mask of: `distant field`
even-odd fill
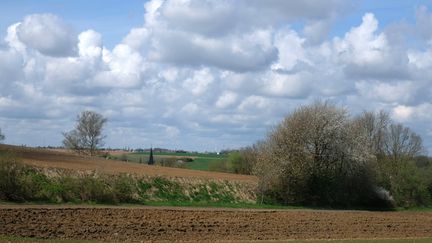
[[[25,163],[33,166],[45,168],[54,168],[78,170],[93,170],[106,173],[132,173],[140,175],[194,178],[211,179],[234,181],[240,181],[249,182],[254,184],[258,182],[256,176],[250,176],[226,173],[212,172],[196,170],[173,168],[158,166],[150,166],[146,164],[130,163],[126,163],[121,161],[109,160],[103,158],[83,156],[78,155],[65,151],[50,150],[0,144],[0,151],[11,151],[19,156],[23,161]],[[148,160],[148,154],[137,154],[135,158],[139,161],[139,157],[142,156],[145,162]],[[200,164],[199,155],[196,163],[202,166],[204,164]],[[213,154],[206,158],[212,158]],[[133,154],[131,152],[128,156]]]
[[[212,165],[216,166],[217,163],[221,163],[227,159],[227,155],[219,155],[215,153],[153,153],[154,157],[156,161],[163,159],[169,158],[173,158],[181,160],[189,158],[194,160],[190,162],[185,162],[185,168],[189,169],[207,171],[211,170]],[[130,153],[118,154],[112,157],[116,159],[121,160],[126,158],[130,162],[134,162],[138,163],[140,162],[147,163],[149,158],[149,152],[145,152],[141,153]]]

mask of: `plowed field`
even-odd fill
[[[408,212],[387,212],[341,211],[252,210],[208,209],[162,208],[137,207],[133,208],[105,207],[86,207],[33,206],[8,206],[2,205],[0,209],[0,235],[8,235],[54,239],[75,239],[149,241],[165,240],[170,241],[185,241],[249,240],[325,239],[382,238],[409,238],[432,237],[432,213]]]

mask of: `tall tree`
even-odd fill
[[[153,149],[151,147],[150,152],[149,158],[148,165],[154,165],[155,161],[154,163],[153,153]]]
[[[366,205],[377,199],[378,195],[374,191],[373,177],[369,168],[374,162],[374,156],[371,156],[364,131],[353,124],[349,118],[347,110],[327,102],[318,102],[311,105],[298,108],[281,122],[269,135],[264,145],[260,147],[255,171],[260,178],[260,183],[263,190],[269,190],[268,195],[275,197],[285,203],[335,206]]]
[[[102,115],[92,111],[82,111],[77,117],[77,122],[75,128],[67,133],[63,133],[64,138],[63,143],[65,147],[75,151],[79,153],[84,153],[88,154],[92,156],[96,153],[98,147],[103,145],[103,140],[105,137],[103,134],[103,127],[107,120]]]
[[[386,112],[382,110],[378,112],[365,111],[359,116],[355,118],[353,122],[357,127],[359,129],[363,130],[363,132],[366,137],[367,143],[371,152],[378,157],[383,157],[385,154],[385,144],[387,129],[391,122],[390,115]]]
[[[422,150],[423,152],[422,140],[420,136],[413,132],[409,128],[404,126],[401,124],[391,124],[388,129],[387,136],[385,143],[385,150],[388,156],[389,156],[394,160],[398,160],[404,157],[411,158],[421,154]]]
[[[5,136],[2,132],[0,127],[0,142],[2,142],[5,138]]]

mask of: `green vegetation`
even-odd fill
[[[226,160],[226,156],[223,156],[219,157],[199,157],[197,158],[193,161],[187,164],[186,168],[191,169],[209,171],[227,172],[224,168],[223,164],[224,164]]]
[[[432,240],[432,238],[426,238],[422,239],[392,239],[384,240],[386,239],[368,240],[308,240],[298,240],[266,241],[225,241],[223,242],[236,243],[430,243]],[[117,242],[115,241],[111,241],[77,240],[56,240],[40,239],[19,237],[7,236],[0,236],[0,241],[5,241],[13,243],[26,243],[30,242],[39,243],[58,243],[56,242],[63,243],[91,243],[112,242]]]
[[[165,202],[183,204],[193,203],[200,204],[213,203],[230,204],[250,202],[253,195],[248,198],[241,198],[237,195],[237,191],[241,190],[242,185],[226,181],[222,182],[216,182],[208,180],[201,180],[187,181],[183,179],[156,177],[138,177],[123,173],[115,175],[100,174],[95,172],[81,173],[69,171],[57,170],[53,173],[45,173],[35,168],[22,164],[17,157],[10,153],[0,152],[0,200],[15,202],[72,203],[90,203],[113,204],[129,203],[140,204],[149,204],[153,202]]]
[[[280,203],[290,205],[304,205],[324,207],[347,208],[373,208],[382,209],[400,207],[406,208],[415,207],[430,207],[432,203],[432,161],[427,157],[422,155],[423,149],[421,137],[403,125],[393,123],[386,112],[366,112],[356,117],[350,117],[347,109],[325,102],[316,102],[311,105],[301,107],[288,116],[270,133],[265,141],[255,146],[254,173],[258,175],[260,179],[259,187],[261,202],[268,203]]]
[[[154,157],[157,165],[172,167],[184,168],[196,170],[211,171],[220,171],[227,172],[222,165],[222,168],[220,165],[224,164],[227,159],[227,155],[219,155],[215,153],[189,153],[191,152],[182,153],[154,152]],[[125,153],[121,155],[115,156],[109,156],[110,158],[129,162],[140,163],[147,163],[149,156],[149,152],[142,152],[140,153]]]

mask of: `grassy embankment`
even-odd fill
[[[214,242],[237,243],[432,243],[432,238],[425,238],[423,239],[390,239],[386,240],[382,239],[374,240],[317,240],[297,240],[275,241],[216,241]],[[94,243],[108,242],[106,241],[98,241],[76,240],[51,240],[28,238],[18,237],[4,236],[0,236],[0,241],[15,243],[28,243],[32,242],[37,243]],[[111,242],[117,242],[115,241],[108,241]]]
[[[126,173],[108,174],[92,171],[79,171],[55,169],[39,169],[22,163],[18,157],[12,153],[0,151],[0,200],[11,202],[63,203],[121,204],[161,205],[184,206],[207,206],[220,207],[224,206],[237,207],[255,203],[256,198],[254,185],[249,182],[192,178],[170,178],[158,176],[135,175]]]

